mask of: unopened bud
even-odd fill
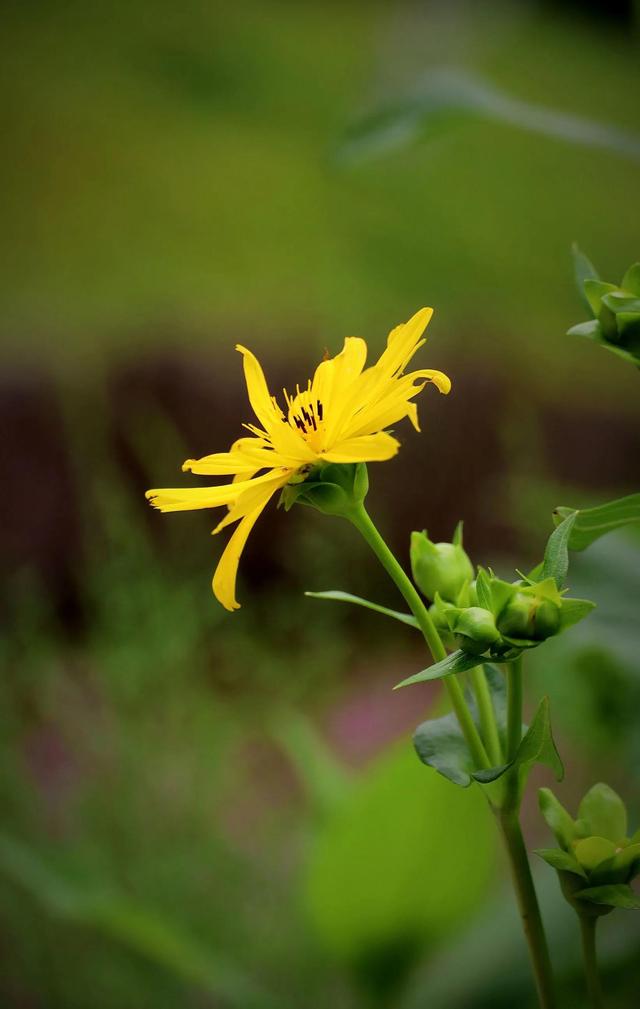
[[[560,628],[560,608],[552,600],[544,598],[525,592],[516,592],[507,603],[498,618],[497,625],[500,632],[508,638],[535,641],[543,641],[557,633]]]
[[[425,531],[412,533],[410,551],[413,578],[423,594],[429,599],[435,599],[437,593],[446,601],[455,603],[464,585],[473,579],[473,566],[462,545],[462,527],[460,522],[451,542],[432,543]]]
[[[500,636],[492,614],[487,610],[480,607],[470,607],[462,610],[449,610],[446,614],[450,629],[455,635],[458,647],[469,654],[482,655]]]

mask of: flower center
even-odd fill
[[[297,386],[297,395],[293,397],[286,396],[288,405],[288,415],[282,419],[299,431],[312,448],[319,450],[323,442],[324,430],[324,406],[320,399],[313,398],[310,387],[302,392]]]

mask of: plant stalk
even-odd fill
[[[597,965],[596,944],[596,931],[597,917],[589,915],[580,915],[583,957],[589,1002],[591,1009],[603,1009],[604,1005],[602,989]]]
[[[432,619],[413,584],[381,536],[362,504],[348,516],[352,523],[362,535],[398,588],[416,618],[433,658],[437,662],[445,658],[447,653],[436,627]],[[484,768],[492,766],[486,750],[465,700],[463,690],[454,675],[446,677],[443,681],[467,744],[477,766]]]
[[[514,759],[522,738],[523,682],[523,663],[522,656],[519,657],[506,665],[507,689],[507,760],[510,761]]]
[[[502,748],[499,736],[495,714],[484,667],[480,665],[473,668],[469,674],[476,700],[483,742],[493,766],[500,766],[503,762]]]
[[[517,813],[516,811],[498,811],[497,816],[509,859],[512,878],[523,927],[527,943],[539,1001],[540,1009],[556,1009],[552,967],[527,853]]]

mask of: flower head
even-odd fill
[[[386,430],[406,416],[419,431],[415,396],[431,381],[443,393],[450,392],[450,378],[438,371],[421,369],[405,374],[405,369],[418,348],[424,344],[423,334],[433,310],[425,307],[389,334],[386,348],[376,363],[365,369],[367,346],[363,338],[346,337],[343,349],[336,357],[322,361],[305,387],[290,395],[285,390],[283,406],[270,394],[262,368],[252,352],[240,345],[249,399],[258,423],[244,425],[251,435],[237,440],[228,451],[185,461],[182,470],[208,476],[232,476],[231,482],[211,487],[149,490],[146,495],[154,507],[164,512],[227,506],[228,512],[212,532],[217,533],[226,526],[238,522],[213,576],[213,592],[226,609],[236,609],[235,584],[239,559],[253,525],[272,496],[289,482],[304,480],[315,466],[325,463],[343,464],[387,460],[397,453],[400,443]]]

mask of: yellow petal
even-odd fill
[[[392,458],[398,451],[400,443],[387,432],[380,432],[376,434],[350,438],[339,442],[329,451],[323,454],[322,458],[330,462],[341,463],[376,461],[382,461]]]
[[[255,469],[255,464],[245,458],[240,452],[215,453],[198,459],[187,459],[182,466],[183,471],[201,475],[216,476],[241,474]]]
[[[335,442],[345,417],[349,415],[351,407],[351,391],[361,375],[366,361],[367,349],[366,342],[360,338],[350,337],[345,339],[343,350],[330,362],[333,366],[327,400],[324,404],[325,443],[329,448]],[[327,380],[329,376],[328,370],[326,376]]]
[[[296,459],[284,456],[273,449],[257,438],[242,439],[242,447],[237,448],[233,447],[230,452],[213,454],[196,460],[187,460],[183,465],[183,470],[202,475],[241,475],[247,473],[254,473],[262,469],[270,469],[288,467],[295,467],[299,464]]]
[[[234,531],[224,551],[214,574],[212,584],[213,591],[217,599],[227,610],[232,611],[240,607],[235,597],[237,572],[240,558],[248,537],[256,521],[271,497],[277,488],[268,487],[265,491],[265,497],[257,504],[255,508],[244,516]]]
[[[227,526],[245,517],[245,515],[254,510],[264,499],[268,499],[276,490],[288,483],[293,474],[293,470],[288,470],[283,473],[279,473],[263,483],[257,480],[253,481],[253,485],[243,491],[236,501],[232,504],[228,513],[213,530],[214,536]]]
[[[163,512],[194,510],[232,504],[247,489],[252,486],[258,481],[263,482],[272,478],[272,474],[268,473],[251,481],[246,480],[213,487],[169,488],[153,489],[146,492],[145,496],[155,508]]]
[[[282,459],[287,459],[286,465],[298,466],[316,461],[318,456],[298,431],[293,429],[290,425],[279,420],[276,426],[272,428],[270,435],[274,448]]]
[[[349,437],[370,434],[390,427],[408,415],[418,431],[416,407],[409,402],[421,392],[427,382],[433,382],[441,392],[448,392],[451,386],[450,380],[443,373],[430,370],[414,372],[404,376],[386,381],[378,396],[371,398],[366,404],[356,411],[342,430],[342,436]]]
[[[427,369],[422,369],[406,374],[405,378],[412,381],[421,380],[434,384],[442,394],[447,394],[450,392],[452,383],[449,377],[440,371]]]
[[[265,377],[261,366],[254,354],[249,350],[241,345],[237,345],[236,349],[243,355],[243,365],[249,400],[256,416],[267,432],[279,421],[279,415],[273,400],[269,392]]]
[[[393,329],[387,338],[387,347],[374,367],[390,375],[404,368],[418,348],[423,334],[433,314],[433,308],[424,307],[414,314],[409,321]]]

